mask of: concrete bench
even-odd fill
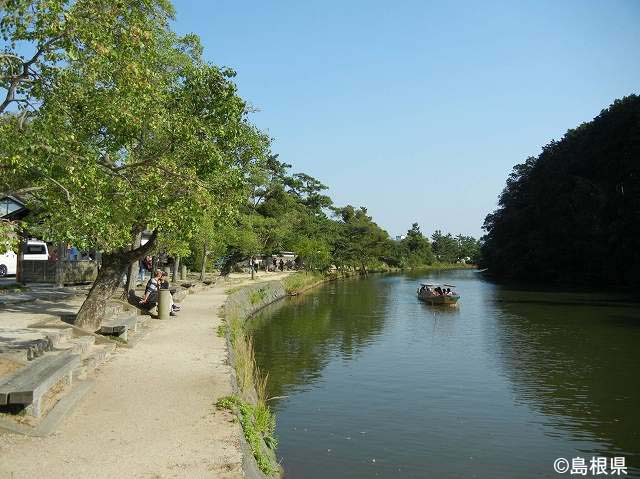
[[[126,341],[128,338],[128,332],[131,331],[135,332],[137,329],[138,319],[133,314],[128,316],[117,317],[102,322],[99,332],[101,334],[117,335],[122,339]]]
[[[0,406],[13,404],[32,405],[32,416],[39,417],[41,413],[41,399],[53,386],[63,379],[69,386],[72,382],[73,370],[81,364],[81,355],[72,353],[63,353],[55,355],[46,355],[22,368],[0,381]]]

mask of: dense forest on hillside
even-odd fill
[[[483,228],[487,231],[482,249],[484,265],[494,277],[505,279],[592,284],[606,282],[622,285],[639,284],[638,273],[640,262],[640,96],[631,95],[613,103],[593,120],[568,131],[560,141],[553,141],[544,147],[542,153],[514,167],[500,196],[498,209],[487,216]]]

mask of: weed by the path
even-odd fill
[[[260,469],[265,474],[270,475],[276,472],[276,468],[273,463],[269,455],[263,448],[262,443],[264,441],[268,448],[274,450],[277,446],[277,440],[274,435],[275,427],[275,418],[269,409],[267,405],[253,405],[246,403],[236,396],[226,396],[217,401],[216,406],[220,409],[226,409],[238,414],[244,435],[250,447]]]
[[[224,324],[220,324],[217,328],[217,329],[216,333],[218,337],[224,337],[226,332],[226,325]]]
[[[258,304],[264,300],[267,294],[267,292],[265,288],[258,288],[260,289],[255,289],[251,291],[250,290],[249,299],[251,304],[254,305]]]

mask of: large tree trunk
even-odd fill
[[[123,294],[124,299],[132,298],[135,294],[135,288],[137,283],[137,279],[139,272],[139,258],[131,262],[128,269],[127,280]],[[134,250],[140,247],[141,243],[142,233],[138,233],[132,245],[132,249]]]
[[[26,241],[25,237],[21,233],[19,240],[17,256],[16,261],[16,282],[20,284],[26,284],[25,280],[24,271],[24,251],[26,247]]]
[[[105,306],[117,289],[123,276],[132,262],[144,256],[155,244],[156,234],[155,230],[148,242],[144,245],[132,250],[111,252],[102,254],[102,265],[88,295],[77,314],[74,324],[89,331],[99,330],[103,317]]]
[[[89,293],[86,299],[82,305],[74,322],[75,325],[90,331],[95,331],[99,329],[102,321],[105,307],[109,300],[119,287],[122,277],[125,273],[129,265],[128,257],[123,253],[117,253],[103,254],[101,267]]]
[[[365,277],[369,275],[368,274],[367,271],[366,266],[363,260],[361,260],[361,275]]]
[[[64,280],[63,276],[64,268],[64,264],[63,262],[65,250],[65,243],[61,242],[57,246],[57,259],[55,267],[56,267],[55,276],[56,287],[64,287]]]

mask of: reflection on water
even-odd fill
[[[261,369],[269,372],[269,396],[287,396],[272,402],[278,413],[279,454],[289,478],[443,477],[479,477],[518,478],[559,477],[552,471],[555,457],[581,457],[625,455],[630,477],[640,477],[640,390],[638,376],[640,354],[635,346],[640,338],[640,311],[637,304],[600,294],[511,291],[484,281],[474,272],[462,271],[420,276],[380,276],[362,280],[336,282],[263,311],[253,323],[257,360]],[[440,282],[453,282],[462,296],[459,308],[433,308],[415,299],[416,284],[425,279]]]
[[[569,433],[573,438],[598,440],[580,449],[590,455],[623,455],[631,457],[639,452],[640,436],[640,416],[637,411],[640,389],[640,381],[636,372],[639,364],[636,344],[640,338],[640,320],[636,304],[621,302],[607,302],[605,298],[588,297],[581,304],[579,294],[516,294],[506,291],[496,291],[494,297],[498,302],[496,310],[497,326],[496,331],[500,357],[518,399],[544,414],[545,422],[552,426],[547,434],[560,436]]]

